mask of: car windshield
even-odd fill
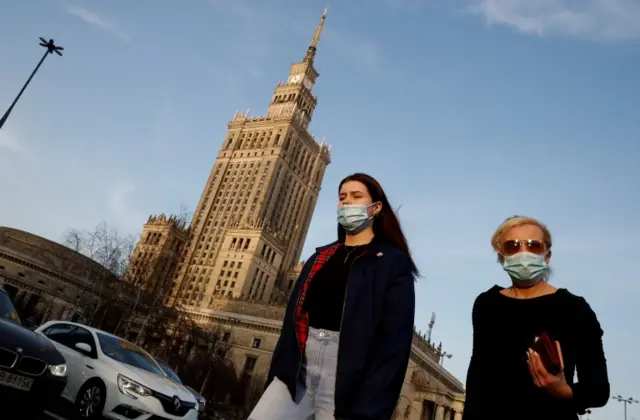
[[[182,382],[176,373],[167,365],[163,362],[159,361],[157,361],[159,365],[162,369],[166,376],[175,383],[182,384]]]
[[[0,290],[0,318],[8,320],[18,325],[22,325],[22,322],[12,301],[8,293],[4,290]]]
[[[153,358],[147,352],[131,343],[118,338],[101,333],[97,333],[99,343],[102,350],[105,355],[119,362],[133,366],[159,375],[164,376],[163,372]]]

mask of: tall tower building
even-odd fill
[[[143,290],[161,296],[169,293],[169,286],[179,263],[182,249],[188,238],[189,234],[184,221],[174,216],[167,217],[163,214],[158,216],[150,216],[144,227],[139,241],[132,255],[125,278]]]
[[[312,90],[319,75],[314,66],[317,46],[326,17],[325,10],[309,47],[302,61],[292,64],[287,80],[276,85],[266,116],[250,117],[249,112],[236,113],[228,125],[228,131],[193,216],[190,227],[190,237],[184,249],[167,303],[208,308],[216,298],[225,297],[248,299],[269,303],[275,298],[279,289],[287,287],[286,272],[299,261],[326,168],[330,163],[330,147],[315,140],[308,130],[317,102]]]

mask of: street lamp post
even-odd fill
[[[451,359],[453,355],[442,350],[442,343],[440,343],[437,349],[439,357],[439,366],[436,387],[436,396],[435,400],[438,401],[439,388],[441,376],[442,372],[445,358]],[[432,420],[435,420],[436,414],[438,404],[436,403],[433,410],[432,416]]]
[[[41,66],[48,55],[55,53],[60,56],[62,56],[62,52],[64,48],[60,46],[56,46],[53,39],[46,41],[44,38],[40,37],[40,41],[39,45],[47,49],[34,70],[10,106],[0,120],[0,130],[8,118],[16,104],[31,81]]]
[[[620,395],[616,395],[618,396],[613,396],[612,399],[613,399],[624,404],[624,419],[627,420],[627,405],[634,403],[639,403],[639,401],[638,400],[631,397],[629,398],[624,398]]]

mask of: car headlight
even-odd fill
[[[59,377],[63,377],[67,376],[67,365],[65,364],[61,364],[59,365],[50,365],[48,368],[52,375]]]
[[[119,374],[117,379],[118,385],[120,392],[132,398],[137,399],[138,396],[147,396],[151,395],[150,389],[144,386],[139,383]]]

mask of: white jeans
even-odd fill
[[[334,398],[339,340],[339,333],[331,331],[310,328],[305,350],[306,384],[298,383],[295,400],[291,398],[291,394],[285,384],[276,377],[266,390],[247,420],[334,420]]]

